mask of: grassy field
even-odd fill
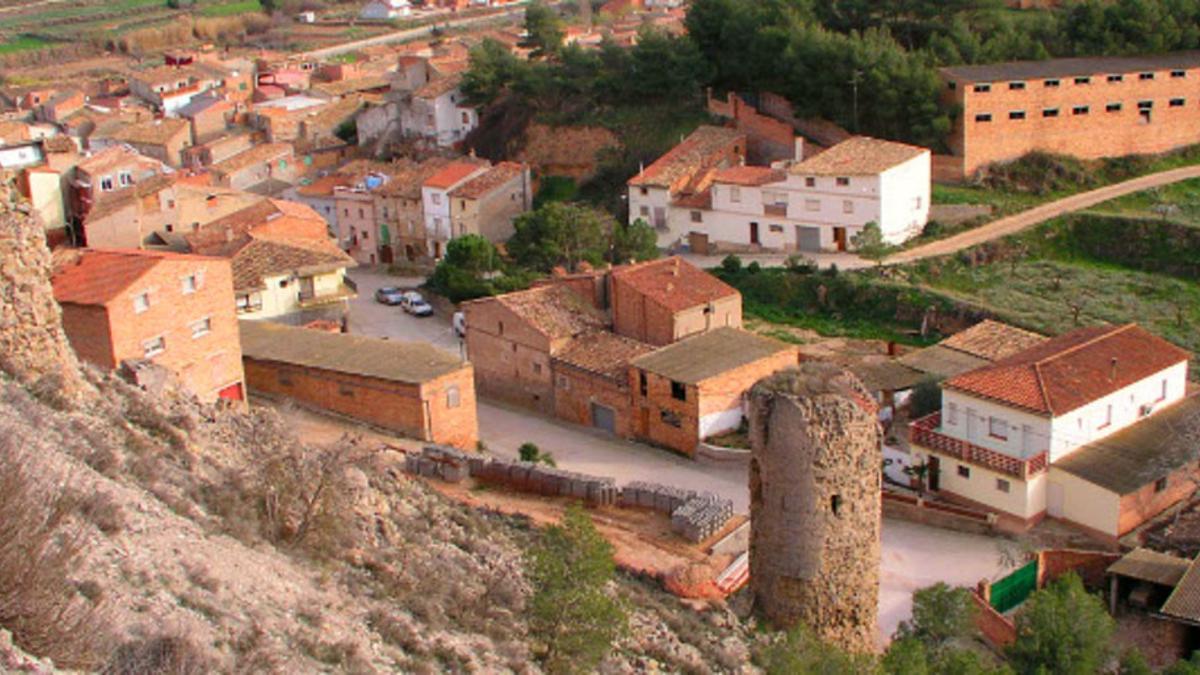
[[[262,11],[262,6],[259,0],[236,0],[238,1],[228,3],[209,5],[202,8],[199,13],[203,16],[229,16]]]
[[[1125,196],[1096,206],[1090,211],[1137,217],[1156,218],[1164,218],[1193,225],[1200,225],[1200,179],[1193,179]]]
[[[40,49],[52,43],[37,37],[23,35],[0,42],[0,54],[16,53],[16,52]]]

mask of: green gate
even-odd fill
[[[1036,559],[991,585],[990,592],[990,604],[997,611],[1003,613],[1022,603],[1036,588],[1038,567]]]

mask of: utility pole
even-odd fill
[[[858,87],[862,73],[861,69],[854,69],[850,82],[852,86],[853,94],[853,105],[852,109],[854,131],[855,135],[859,133],[858,102]]]

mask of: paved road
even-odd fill
[[[480,400],[478,406],[479,435],[492,453],[504,457],[516,457],[519,445],[531,441],[553,456],[560,468],[614,477],[620,484],[636,480],[650,480],[692,489],[712,491],[732,500],[738,513],[749,511],[748,481],[744,467],[696,462],[658,448],[619,439],[590,429],[543,417],[522,409]],[[999,555],[996,539],[948,531],[887,518],[883,525],[879,630],[881,639],[892,634],[900,621],[910,617],[912,591],[940,581],[958,585],[973,585],[981,579],[1000,576]],[[373,291],[381,285],[413,285],[420,280],[399,279],[372,268],[358,268],[350,275],[359,285],[359,297],[350,304],[350,331],[395,339],[425,341],[458,354],[458,342],[451,333],[447,316],[414,319],[395,307],[386,307],[373,302]]]
[[[1200,178],[1200,166],[1189,166],[1140,177],[1060,199],[992,222],[965,232],[904,251],[891,256],[885,260],[886,264],[906,263],[926,258],[949,254],[992,240],[1010,235],[1064,214],[1084,209],[1124,195],[1189,179]]]
[[[841,270],[857,269],[870,266],[874,264],[852,253],[846,252],[806,252],[800,253],[803,257],[814,262],[821,268],[827,268],[834,264]],[[737,254],[744,266],[757,261],[762,267],[783,266],[791,254],[771,253],[764,254]],[[701,255],[689,253],[684,253],[680,256],[692,264],[704,269],[718,267],[727,255]]]

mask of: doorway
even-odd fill
[[[755,222],[749,222],[749,237],[751,245],[760,245],[759,223]]]
[[[592,422],[593,427],[604,431],[610,434],[615,434],[615,412],[613,408],[594,403],[591,404]]]
[[[932,492],[936,492],[940,490],[940,458],[933,456],[929,456],[927,460],[927,479],[928,489]]]
[[[834,227],[833,230],[836,249],[839,252],[845,252],[847,249],[847,232],[845,227]]]

